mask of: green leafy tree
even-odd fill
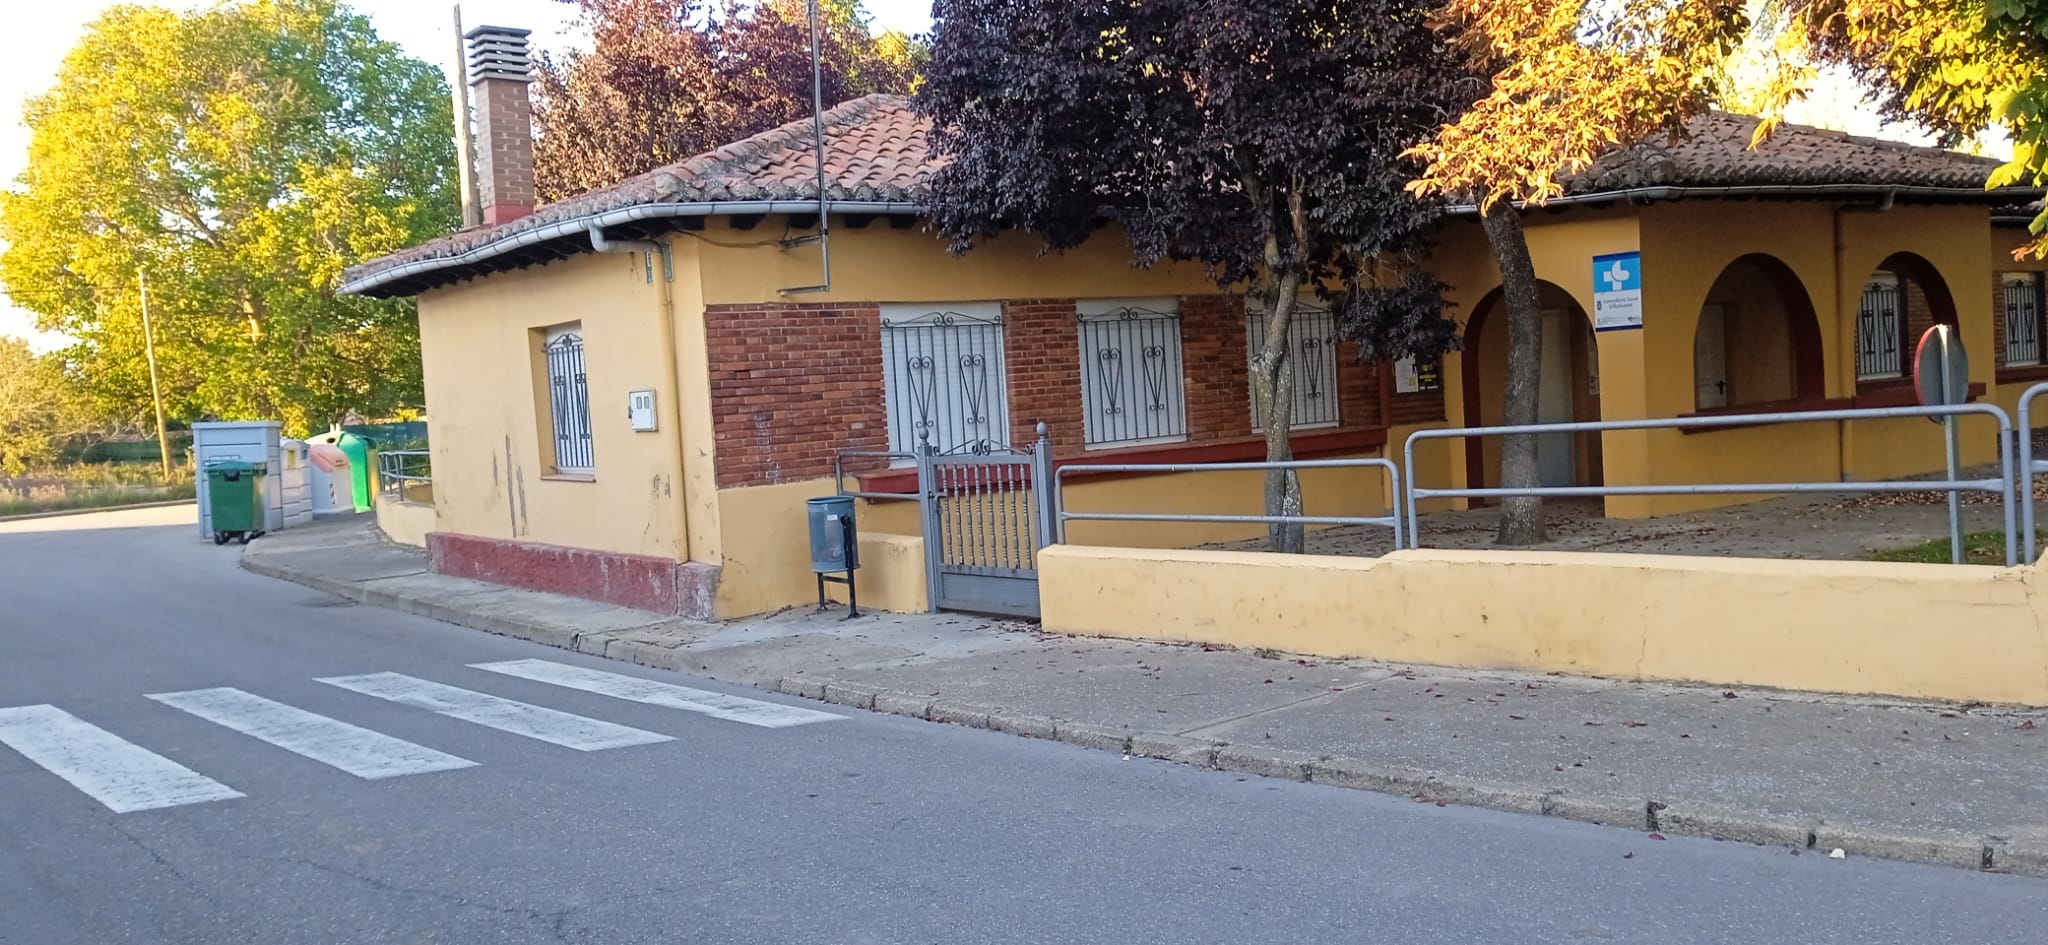
[[[352,412],[375,416],[420,401],[417,328],[411,303],[336,297],[333,290],[343,267],[446,232],[455,220],[449,92],[438,71],[377,37],[365,18],[329,0],[247,0],[188,13],[148,7],[118,6],[97,19],[63,64],[52,91],[27,103],[23,119],[33,134],[28,168],[0,201],[0,277],[37,316],[40,327],[79,339],[65,358],[106,415],[134,415],[149,409],[138,275],[145,272],[168,413],[181,421],[217,416],[278,418],[294,428],[318,427]]]
[[[55,356],[39,356],[21,339],[0,336],[0,475],[18,476],[31,467],[52,461],[63,439],[82,430],[84,415],[63,372],[63,365]]]
[[[1501,277],[1509,340],[1503,416],[1508,426],[1537,423],[1543,325],[1539,289],[1521,219],[1521,206],[1535,206],[1562,194],[1561,176],[1583,169],[1608,150],[1656,134],[1683,135],[1686,120],[1705,111],[1717,100],[1727,82],[1727,64],[1751,29],[1746,0],[1621,0],[1597,5],[1571,0],[1448,0],[1438,15],[1453,28],[1471,69],[1491,76],[1489,91],[1410,154],[1426,162],[1426,171],[1408,186],[1416,194],[1449,195],[1475,202]],[[1503,500],[1496,543],[1529,545],[1546,540],[1541,498],[1519,495]],[[1516,435],[1504,440],[1500,483],[1509,489],[1539,486],[1536,436]]]
[[[805,0],[563,0],[580,6],[580,23],[592,36],[591,49],[542,56],[536,90],[536,185],[541,199],[555,200],[604,186],[810,115],[812,102],[809,18]],[[857,0],[819,0],[822,39],[822,90],[825,107],[874,92],[908,93],[925,52],[918,42],[900,33],[870,34],[869,16]]]
[[[1772,0],[1768,18],[1778,30],[1778,48],[1824,63],[1844,67],[1876,92],[1875,101],[1884,118],[1916,122],[1932,130],[1944,146],[1957,146],[1994,129],[2003,129],[2013,141],[2012,161],[1990,176],[1987,186],[2048,182],[2048,4],[2006,0]],[[1796,70],[1783,70],[1776,78],[1767,106],[1775,109],[1805,90],[1804,76]],[[2048,209],[2031,224],[2037,241],[2020,251],[2038,258],[2048,254]]]

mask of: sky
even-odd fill
[[[12,183],[25,167],[30,136],[19,120],[23,101],[50,89],[65,54],[77,43],[92,20],[116,3],[112,0],[69,0],[57,3],[25,3],[7,13],[8,28],[0,30],[0,182]],[[451,4],[411,0],[350,0],[349,6],[368,16],[380,35],[397,43],[411,55],[437,64],[452,74],[454,51]],[[578,41],[569,28],[575,7],[559,0],[464,0],[462,10],[466,27],[484,24],[533,29],[535,45],[556,49]],[[930,0],[865,0],[877,28],[921,32],[929,27]],[[0,334],[27,337],[42,351],[60,345],[62,338],[37,335],[30,317],[0,297]],[[184,9],[205,5],[184,0],[159,0],[161,5]]]
[[[89,22],[115,3],[111,0],[69,0],[57,3],[24,3],[8,13],[8,28],[0,31],[0,182],[12,183],[26,164],[29,135],[18,123],[24,99],[48,91],[66,52],[81,38]],[[412,55],[452,70],[455,49],[450,6],[413,0],[352,0],[351,7],[368,16],[381,36],[394,41]],[[533,29],[536,46],[558,48],[579,42],[571,28],[574,5],[560,0],[468,0],[461,5],[466,26],[486,24]],[[1787,119],[1920,142],[1908,131],[1882,128],[1860,103],[1853,87],[1837,81],[1823,84],[1809,102],[1788,114]],[[920,33],[929,27],[930,0],[864,0],[878,28]],[[41,350],[56,347],[63,339],[35,334],[30,318],[0,297],[0,335],[26,336]],[[201,6],[188,0],[159,0],[167,7]]]

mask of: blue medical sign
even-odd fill
[[[1594,327],[1598,331],[1637,329],[1642,327],[1642,296],[1640,252],[1629,252],[1593,256],[1593,275],[1595,310],[1593,314]]]

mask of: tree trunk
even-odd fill
[[[1502,278],[1503,297],[1508,317],[1507,369],[1504,390],[1503,421],[1507,426],[1538,423],[1543,323],[1539,290],[1518,209],[1503,199],[1484,212],[1482,223]],[[1510,546],[1537,544],[1547,540],[1540,496],[1515,496],[1502,499],[1496,544]],[[1500,481],[1505,488],[1528,488],[1540,485],[1537,436],[1528,433],[1504,437]]]
[[[1292,459],[1290,435],[1293,381],[1287,337],[1302,276],[1291,271],[1276,278],[1274,296],[1264,300],[1264,337],[1261,349],[1254,354],[1252,367],[1261,404],[1267,462],[1284,462]],[[1299,478],[1295,470],[1268,470],[1266,477],[1264,500],[1266,516],[1300,516],[1304,507]],[[1269,551],[1298,554],[1305,550],[1304,527],[1297,523],[1270,523],[1269,528]]]

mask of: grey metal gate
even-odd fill
[[[1053,537],[1052,456],[1047,426],[1039,424],[1037,443],[1022,449],[983,444],[974,451],[955,455],[925,455],[919,459],[920,485],[924,499],[928,580],[934,608],[1026,617],[1039,616],[1036,555]]]

